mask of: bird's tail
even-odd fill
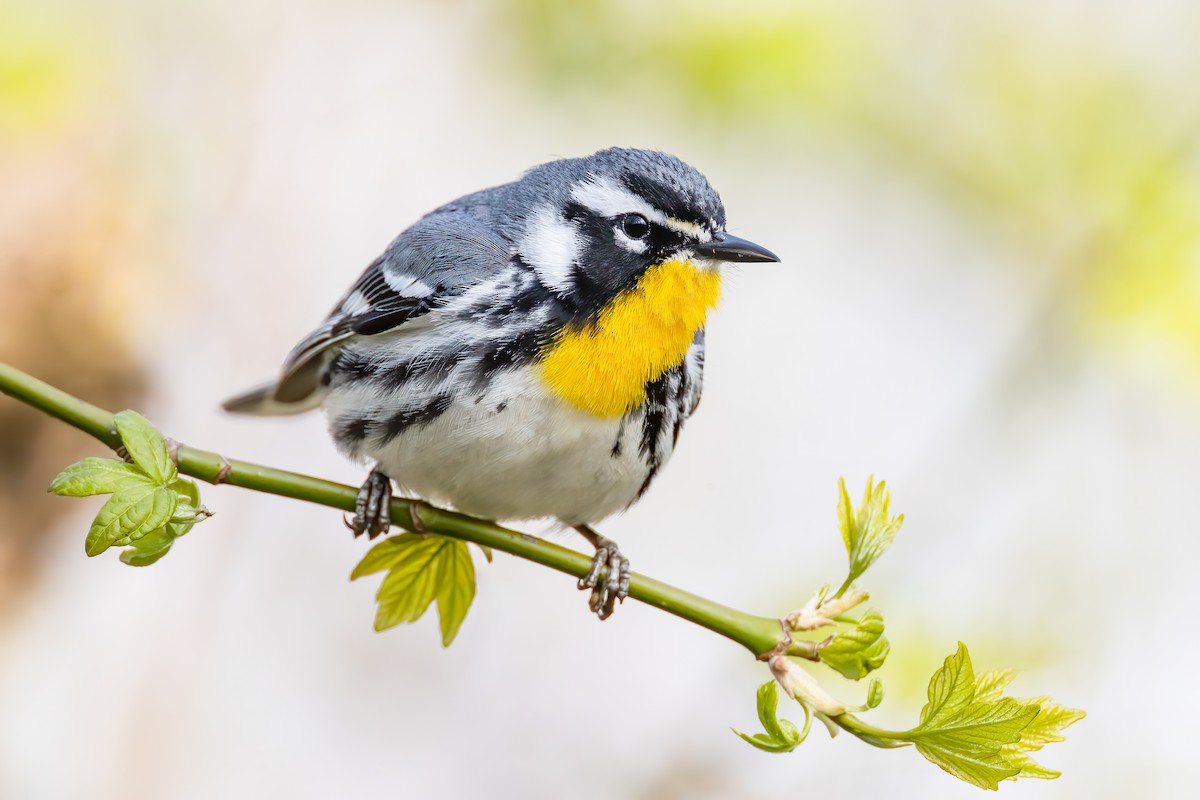
[[[222,408],[229,413],[259,416],[278,416],[300,414],[314,409],[320,406],[324,392],[314,391],[296,401],[286,401],[278,398],[278,384],[268,383],[230,398],[222,403]]]

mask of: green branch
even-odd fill
[[[966,647],[961,644],[932,677],[918,724],[907,731],[889,731],[866,724],[852,712],[873,710],[883,700],[883,685],[872,676],[863,706],[847,706],[819,685],[803,662],[819,662],[847,679],[858,681],[882,666],[891,648],[879,610],[849,614],[870,597],[854,583],[892,545],[904,517],[891,515],[886,485],[871,478],[857,508],[841,482],[837,514],[849,562],[847,576],[835,593],[823,586],[804,606],[778,619],[747,614],[641,575],[632,575],[628,596],[713,631],[745,647],[769,668],[773,679],[758,690],[758,714],[764,733],[738,735],[754,747],[773,753],[790,752],[806,739],[815,716],[833,732],[839,728],[878,748],[912,746],[927,759],[958,778],[983,788],[995,789],[1000,781],[1021,778],[1054,778],[1059,774],[1036,763],[1031,756],[1047,743],[1062,741],[1061,731],[1084,716],[1083,712],[1057,705],[1047,697],[1020,699],[1003,694],[1014,673],[1005,669],[976,675]],[[84,544],[89,557],[122,545],[121,560],[135,567],[157,562],[209,512],[201,504],[197,485],[182,475],[307,501],[346,511],[355,510],[357,488],[225,457],[169,441],[147,420],[131,410],[114,414],[86,403],[9,366],[0,363],[0,390],[95,437],[127,460],[88,457],[66,468],[54,478],[50,490],[65,496],[110,495],[93,522]],[[432,507],[419,500],[393,499],[390,520],[408,532],[385,538],[368,551],[350,578],[386,572],[377,594],[376,629],[416,621],[436,602],[444,646],[454,639],[475,595],[474,563],[467,542],[514,555],[579,578],[587,574],[592,561],[579,553],[487,521]],[[778,716],[779,687],[801,705],[806,719],[801,727]]]
[[[578,578],[587,574],[592,559],[570,549],[476,518],[403,499],[392,500],[391,519],[397,525],[408,530],[424,530],[505,552]],[[219,454],[180,444],[174,453],[179,472],[213,484],[226,484],[314,503],[348,512],[354,510],[358,488],[240,460],[225,458]],[[629,597],[716,632],[743,646],[756,655],[771,651],[785,639],[779,620],[752,615],[712,601],[635,572],[630,581]],[[87,403],[6,364],[0,363],[0,391],[71,425],[116,450],[123,443],[111,412]],[[411,510],[417,504],[419,520],[414,522]]]

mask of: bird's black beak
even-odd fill
[[[695,249],[696,254],[720,261],[739,263],[766,262],[779,262],[780,260],[774,253],[757,244],[725,232],[718,232],[710,242],[698,245]]]

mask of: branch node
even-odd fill
[[[409,501],[408,510],[411,520],[413,531],[414,533],[423,534],[427,534],[427,529],[419,511],[419,507],[425,504],[420,500],[414,499]]]
[[[787,623],[786,619],[780,619],[779,622],[784,637],[770,650],[756,656],[756,660],[767,662],[786,653],[793,642],[791,631]]]

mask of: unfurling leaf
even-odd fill
[[[811,714],[807,708],[803,706],[806,717],[804,728],[798,729],[791,721],[778,719],[777,708],[779,699],[777,682],[773,680],[761,685],[757,692],[757,714],[765,732],[751,735],[733,729],[734,733],[751,745],[763,751],[776,753],[791,752],[806,739],[811,723]]]
[[[196,509],[200,509],[201,505],[199,490],[197,484],[193,481],[189,479],[180,477],[176,479],[170,484],[169,488],[177,494],[181,504],[185,503]]]
[[[159,560],[169,552],[175,538],[171,533],[168,525],[151,532],[133,542],[132,546],[121,552],[120,559],[125,564],[138,567],[151,565]]]
[[[453,640],[469,609],[475,595],[475,578],[473,562],[466,544],[446,537],[403,533],[376,544],[352,571],[351,580],[383,571],[388,571],[377,594],[378,607],[374,628],[379,631],[419,619],[433,602],[437,601],[443,645],[448,646]]]
[[[1083,717],[1083,712],[1056,705],[1047,698],[1027,700],[1001,696],[1003,689],[1013,678],[1011,671],[991,672],[975,677],[967,648],[960,642],[957,652],[947,658],[930,682],[927,703],[922,710],[918,726],[900,737],[913,743],[927,759],[958,778],[983,788],[996,789],[1000,780],[1024,777],[1052,778],[1059,774],[1041,767],[1030,756],[1048,742],[1063,740],[1059,732]]]
[[[138,466],[155,482],[164,486],[173,482],[177,475],[176,467],[171,460],[165,438],[148,420],[133,410],[126,410],[117,413],[114,417],[115,425],[125,448],[134,462]]]
[[[116,493],[104,504],[92,524],[85,542],[86,555],[95,556],[115,544],[133,542],[152,531],[165,525],[175,511],[177,498],[174,492],[162,486],[145,483],[139,483],[127,487]]]
[[[49,490],[57,495],[77,497],[116,493],[131,486],[139,484],[153,485],[153,481],[138,467],[117,459],[94,457],[87,457],[69,466],[57,475],[51,483]]]
[[[819,648],[818,655],[820,660],[849,679],[858,680],[882,666],[890,650],[890,645],[884,634],[884,624],[881,615],[876,610],[868,610],[853,630],[845,631],[836,635],[826,644]]]
[[[865,706],[869,709],[877,708],[881,703],[884,697],[884,684],[876,678],[872,678],[869,684]]]
[[[861,504],[857,510],[853,506],[846,489],[844,479],[839,479],[839,495],[838,512],[841,535],[849,557],[849,575],[837,593],[838,597],[881,556],[892,543],[904,520],[903,515],[892,517],[889,512],[890,494],[886,488],[886,482],[875,483],[872,475],[868,480]]]
[[[135,540],[125,537],[113,544],[128,544],[133,545],[120,553],[121,561],[131,566],[147,566],[155,563],[168,553],[175,540],[188,533],[196,523],[206,518],[209,513],[202,508],[191,505],[199,500],[199,495],[194,483],[178,478],[169,488],[176,493],[176,510],[164,526],[156,529]]]

